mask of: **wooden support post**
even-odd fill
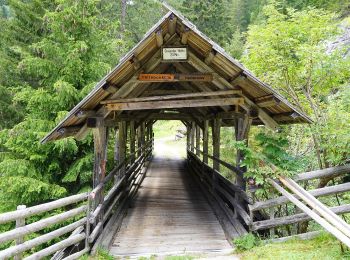
[[[203,162],[207,164],[208,164],[208,144],[209,134],[208,130],[209,126],[209,122],[208,120],[204,120],[203,138]]]
[[[200,156],[200,132],[201,130],[199,126],[197,124],[196,129],[196,150],[195,152],[197,156]]]
[[[236,141],[244,141],[248,144],[248,135],[252,121],[252,117],[251,119],[247,114],[244,118],[236,118],[235,123],[235,135]],[[236,166],[240,168],[243,173],[247,170],[246,167],[241,167],[241,164],[244,159],[244,155],[242,151],[241,150],[237,150],[236,161]],[[246,182],[245,182],[243,174],[241,174],[237,173],[236,183],[244,190],[246,190]]]
[[[114,153],[114,161],[117,166],[119,163],[119,136],[119,130],[117,126],[115,129],[115,138]]]
[[[107,149],[108,129],[104,126],[100,126],[93,129],[94,147],[94,160],[93,183],[93,188],[97,187],[100,183],[104,180],[106,172]],[[103,202],[103,189],[101,189],[96,195],[93,202],[93,210],[95,210],[99,204]]]
[[[118,137],[119,151],[119,157],[118,159],[119,163],[123,163],[125,161],[126,157],[126,148],[127,132],[126,121],[122,121],[118,123],[119,127],[119,133]],[[124,163],[124,166],[121,167],[119,171],[119,176],[120,178],[124,176],[126,168]]]
[[[190,139],[190,149],[193,153],[194,151],[194,141],[195,129],[196,127],[195,122],[192,122],[191,128]]]
[[[275,217],[274,218],[275,214],[275,208],[273,207],[272,206],[269,210],[270,219],[273,220]],[[270,239],[274,239],[275,237],[275,228],[271,227],[269,231],[270,231]]]
[[[16,228],[19,228],[25,226],[25,218],[20,218],[16,219]],[[15,242],[16,242],[16,247],[24,242],[24,236],[17,238]],[[21,260],[22,258],[22,254],[16,254],[18,255],[14,256],[14,260]],[[21,210],[26,209],[26,206],[24,205],[19,205],[18,207],[17,205],[17,210]]]
[[[141,127],[141,144],[142,148],[141,151],[142,149],[142,154],[145,154],[145,135],[146,137],[145,130],[145,122],[142,122]]]
[[[141,135],[141,124],[140,124],[137,129],[137,144],[138,150],[137,157],[138,157],[142,154],[141,147],[142,146],[141,141],[142,140]]]
[[[132,120],[130,122],[130,150],[131,158],[130,156],[131,162],[133,162],[135,161],[135,122],[136,121]]]
[[[213,150],[213,157],[220,159],[220,137],[221,119],[219,118],[214,118],[213,122],[212,131]],[[213,160],[213,166],[214,170],[220,171],[220,164],[217,160]]]
[[[152,140],[153,136],[153,125],[151,122],[148,126],[148,141]]]
[[[191,127],[188,125],[186,125],[186,130],[187,128],[186,132],[186,136],[187,142],[186,141],[187,146],[187,150],[190,150],[191,148]]]

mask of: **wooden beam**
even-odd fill
[[[187,44],[190,33],[190,29],[186,27],[185,28],[183,32],[182,31],[181,40],[181,44],[185,45]]]
[[[101,126],[103,127],[97,127],[93,129],[94,149],[94,156],[93,179],[93,188],[97,187],[100,183],[104,180],[106,172],[107,149],[108,128]],[[103,188],[95,195],[93,202],[93,209],[96,209],[99,204],[103,202]],[[104,214],[100,214],[101,218]],[[100,222],[100,219],[96,220]]]
[[[143,96],[152,96],[169,95],[186,94],[191,93],[195,93],[195,91],[193,90],[183,89],[185,90],[175,89],[156,89],[152,90],[148,90],[143,93]]]
[[[96,111],[92,110],[87,110],[81,109],[75,113],[75,116],[78,118],[83,119],[87,117],[92,117],[96,116]]]
[[[177,17],[173,14],[171,16],[170,14],[169,21],[169,34],[171,35],[175,34],[176,30]]]
[[[299,174],[293,178],[296,181],[304,181],[308,180],[317,179],[328,177],[334,177],[350,172],[350,164],[345,164],[347,165],[338,166],[325,169],[317,170]]]
[[[193,118],[190,115],[181,113],[153,113],[149,118],[149,119],[154,120],[182,120],[189,121]]]
[[[246,75],[241,73],[242,74],[239,74],[234,77],[230,80],[230,84],[234,87],[235,87],[247,79],[247,76]]]
[[[251,124],[252,124],[252,119],[246,115],[244,118],[237,118],[235,121],[235,137],[236,141],[243,141],[248,144],[248,136]],[[243,151],[239,150],[237,150],[236,157],[236,166],[242,171],[238,173],[237,172],[236,183],[236,184],[242,188],[244,190],[246,190],[246,182],[244,178],[244,172],[246,172],[246,167],[242,167],[241,165],[244,159],[244,155]]]
[[[155,74],[149,73],[147,74],[140,74],[137,79],[138,84],[139,83],[144,83],[171,82],[209,82],[213,81],[213,74],[209,73],[199,73],[177,74]]]
[[[194,147],[195,140],[195,133],[196,125],[194,121],[193,120],[191,125],[190,140],[190,149],[193,153],[195,149],[194,150],[195,146]]]
[[[70,126],[68,127],[63,127],[58,130],[57,131],[58,135],[59,133],[60,138],[64,138],[66,137],[73,136],[79,132],[82,127],[83,126]]]
[[[100,104],[124,103],[131,102],[152,101],[167,100],[185,98],[201,97],[214,96],[238,95],[239,95],[243,94],[241,90],[226,90],[222,91],[202,92],[190,93],[189,95],[188,93],[184,94],[170,95],[163,96],[143,97],[134,98],[116,99],[112,99],[101,101]]]
[[[216,118],[213,120],[212,133],[213,151],[213,157],[219,158],[220,160],[220,134],[221,124],[221,120],[220,118]],[[220,164],[217,160],[213,160],[213,169],[218,171],[219,173],[220,169]],[[214,182],[217,180],[213,180],[213,184],[214,186]]]
[[[254,100],[257,106],[262,107],[268,107],[278,105],[282,102],[281,101],[273,95],[269,95],[267,96],[261,97]]]
[[[133,57],[130,62],[133,64],[134,68],[136,71],[140,69],[141,68],[141,64],[139,60],[136,56],[133,56]]]
[[[105,104],[107,110],[111,111],[134,110],[158,109],[173,108],[179,108],[202,107],[222,106],[229,105],[241,105],[245,102],[243,98],[219,98],[217,99],[206,99],[184,100],[157,101],[155,103],[154,101],[131,103],[121,103]]]
[[[210,65],[215,57],[215,54],[211,51],[210,51],[205,59],[205,63],[208,65]]]
[[[197,88],[199,91],[205,91],[209,92],[213,89],[206,84],[205,84],[198,82],[183,82],[180,84],[189,89]],[[183,73],[191,73],[192,71],[185,67],[183,64],[179,63],[175,63],[174,65],[177,70]],[[227,106],[223,106],[225,107],[220,107],[225,111],[229,111],[231,107]]]
[[[122,163],[125,160],[126,156],[126,152],[127,132],[127,126],[125,121],[121,121],[120,123],[119,121],[118,127],[119,131],[118,132],[118,164]],[[115,180],[115,184],[122,177],[124,176],[126,171],[125,164],[124,164],[119,171],[119,178]]]
[[[109,93],[112,94],[113,94],[118,91],[118,87],[111,83],[107,82],[102,86],[103,90],[104,90]]]
[[[228,120],[226,119],[233,120],[237,118],[242,118],[246,115],[243,113],[241,113],[233,111],[228,111],[226,112],[220,112],[215,114],[211,114],[205,117],[208,119],[214,119],[215,117],[219,118],[223,120]]]
[[[349,183],[345,183],[333,186],[329,186],[308,191],[312,196],[316,197],[327,196],[335,194],[338,194],[350,191],[350,183],[348,182]],[[288,203],[290,201],[285,196],[281,196],[279,197],[263,201],[259,201],[250,206],[250,211],[255,211],[269,208],[274,207]],[[298,196],[294,195],[292,196],[296,197]]]
[[[142,121],[146,119],[151,120],[182,120],[189,121],[193,119],[191,115],[190,114],[182,113],[140,113],[137,114],[127,115],[122,114],[115,118],[109,119],[105,119],[105,126],[112,127],[116,126],[118,122],[123,121]]]
[[[190,124],[186,124],[186,146],[187,150],[190,150],[191,146],[191,134],[190,136],[191,130],[191,126]]]
[[[273,130],[278,130],[279,126],[277,122],[261,108],[260,108],[251,100],[247,97],[243,95],[246,103],[241,105],[245,110],[249,111],[252,107],[257,109],[259,113],[259,117],[262,122],[269,128]],[[189,58],[188,63],[190,64],[200,72],[205,73],[214,73],[215,71],[201,60],[194,54],[191,52],[189,52]],[[214,84],[221,89],[222,89],[228,88],[233,90],[234,86],[224,78],[218,75],[217,76],[213,81],[213,85]]]
[[[105,126],[105,122],[103,121],[105,121],[103,117],[90,117],[88,118],[87,118],[86,122],[87,128],[97,128],[103,126]]]
[[[130,153],[131,163],[133,163],[135,159],[135,122],[136,121],[132,120],[130,122]]]
[[[155,33],[157,45],[157,47],[161,47],[162,46],[164,42],[163,37],[162,31],[161,29],[159,30]]]
[[[146,63],[142,65],[136,73],[141,72],[141,70],[145,71],[146,72],[153,72],[161,62],[161,56],[160,52],[156,52]],[[131,93],[133,89],[137,87],[138,84],[133,78],[127,82],[122,86],[113,94],[111,98],[117,98],[124,97]],[[103,105],[96,113],[97,115],[107,117],[111,111],[106,111],[105,107]],[[88,133],[84,132],[83,131],[82,135],[86,135]],[[88,131],[88,128],[86,128],[86,131]]]
[[[88,128],[86,122],[75,135],[76,136],[74,136],[76,140],[80,141],[86,138],[89,133],[89,130],[91,129]]]
[[[207,164],[208,164],[208,144],[209,134],[208,130],[209,126],[209,120],[205,119],[207,120],[204,120],[203,137],[203,162]]]
[[[196,155],[199,156],[200,154],[200,130],[201,130],[199,126],[197,124],[196,129]]]

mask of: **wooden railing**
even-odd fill
[[[21,259],[23,253],[31,249],[55,239],[63,236],[86,225],[87,222],[86,213],[88,209],[86,203],[88,199],[88,193],[84,193],[60,199],[52,202],[26,208],[21,207],[16,211],[5,213],[0,215],[0,224],[10,223],[16,221],[16,228],[0,234],[0,244],[10,241],[16,241],[16,244],[0,252],[0,259],[7,259],[14,256],[17,259]],[[39,259],[51,255],[60,250],[83,241],[87,236],[86,232],[80,232],[33,254],[24,259]],[[71,219],[72,223],[43,235],[37,237],[28,241],[24,241],[25,236],[42,230],[51,226]],[[26,218],[55,210],[61,208],[67,207],[68,205],[71,209],[65,212],[46,218],[40,220],[30,224],[25,224]],[[81,252],[83,255],[86,251],[86,246]]]
[[[242,207],[240,201],[244,200],[245,204],[253,203],[252,201],[241,187],[233,183],[221,175],[220,173],[204,162],[196,155],[192,151],[188,150],[187,152],[188,158],[188,163],[194,173],[197,180],[219,219],[229,240],[236,237],[248,233],[244,225],[247,226],[251,221],[246,209]],[[231,169],[235,169],[235,167],[208,154],[209,158],[216,160],[222,165]]]
[[[243,224],[247,231],[254,232],[269,232],[269,238],[282,237],[278,239],[283,241],[296,235],[296,228],[294,228],[294,234],[290,237],[292,231],[289,227],[287,232],[277,232],[277,228],[285,228],[291,225],[315,219],[312,213],[308,214],[296,209],[294,214],[289,213],[283,216],[282,215],[276,216],[276,212],[284,205],[292,205],[295,210],[299,203],[292,198],[300,199],[301,195],[299,197],[297,194],[279,197],[262,201],[253,202],[254,190],[246,192],[239,186],[231,182],[225,178],[216,170],[200,159],[198,155],[202,154],[237,174],[242,174],[241,170],[237,167],[233,165],[193,147],[197,155],[189,149],[187,152],[189,165],[193,171],[204,192],[208,194],[213,203],[211,203],[217,215],[226,215],[221,219],[224,229],[230,230],[230,225],[237,227],[237,218]],[[321,178],[333,178],[350,172],[350,165],[336,167],[299,174],[294,177],[294,181],[303,183],[309,181],[317,181]],[[310,197],[309,195],[316,197],[320,197],[334,195],[338,195],[350,191],[350,183],[344,183],[336,185],[329,186],[308,191],[305,197]],[[333,212],[339,215],[350,212],[350,204],[347,204],[326,208],[329,213]],[[318,232],[309,232],[309,233],[297,235],[302,238],[308,238],[320,233]],[[269,180],[278,191],[281,191],[278,181]],[[343,222],[333,216],[330,221]],[[219,210],[215,208],[215,204],[219,206]],[[317,201],[317,205],[321,202]],[[289,189],[291,187],[285,186]]]
[[[49,243],[53,243],[48,247],[26,256],[24,259],[40,259],[48,256],[53,255],[52,259],[77,259],[84,254],[95,248],[103,242],[102,235],[108,224],[114,223],[114,218],[119,218],[128,203],[136,193],[145,175],[147,165],[153,149],[153,140],[151,140],[134,152],[140,156],[135,160],[131,162],[132,155],[123,161],[108,174],[101,183],[90,192],[71,196],[47,203],[27,208],[24,206],[19,206],[17,211],[0,214],[0,225],[3,224],[16,222],[16,227],[13,229],[0,234],[0,245],[14,241],[16,245],[12,245],[0,252],[0,259],[8,259],[12,257],[16,259],[22,259],[22,254],[45,243]],[[48,214],[57,209],[62,209],[67,211],[40,220],[26,225],[25,221],[30,217],[46,213]],[[32,239],[25,241],[25,237],[32,234],[47,228],[54,228],[51,226],[59,224],[62,226],[44,234],[42,234]],[[105,195],[101,203],[93,208],[92,205],[93,199],[97,194],[103,192]],[[126,170],[120,176],[120,178],[116,179],[121,168]],[[68,253],[63,250],[74,246],[76,247]],[[108,192],[105,188],[111,186]],[[55,239],[60,242],[51,242]],[[114,181],[113,185],[110,184]]]
[[[111,183],[110,182],[114,181],[114,183],[107,193],[102,201],[89,216],[91,226],[92,226],[90,235],[88,240],[89,244],[93,244],[92,251],[95,252],[98,246],[104,245],[108,248],[109,240],[107,236],[111,231],[119,228],[118,222],[120,224],[128,204],[135,195],[143,180],[145,175],[149,160],[152,154],[153,146],[153,138],[143,146],[138,148],[135,152],[128,157],[107,175],[103,182],[94,189],[91,193],[92,197]],[[120,175],[119,179],[113,178],[118,175],[118,171],[125,167],[125,174]],[[132,162],[131,159],[139,153],[139,157]]]
[[[252,221],[249,225],[251,231],[269,230],[270,235],[271,237],[278,236],[285,236],[285,232],[279,232],[282,234],[277,234],[275,228],[284,227],[289,225],[311,220],[313,219],[309,214],[297,212],[297,213],[286,215],[276,217],[276,211],[284,205],[291,204],[291,200],[294,198],[299,199],[299,196],[293,195],[291,199],[286,196],[282,196],[264,201],[258,201],[251,205],[249,205],[250,217]],[[350,165],[346,165],[342,166],[336,167],[299,174],[292,179],[297,182],[301,183],[307,181],[317,180],[320,178],[336,177],[346,173],[350,172]],[[337,185],[329,186],[308,191],[309,194],[315,197],[321,197],[341,194],[350,191],[350,183],[343,183]],[[344,214],[350,212],[350,204],[343,205],[335,206],[328,208],[336,214]],[[268,219],[264,220],[255,221],[255,214],[258,212],[270,217]],[[280,186],[279,181],[270,180],[273,186],[280,191]],[[296,229],[288,229],[288,236],[297,235]],[[310,235],[318,234],[315,232],[311,232]],[[302,237],[310,237],[304,234]]]

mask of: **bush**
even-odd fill
[[[260,243],[260,242],[259,238],[250,233],[248,234],[243,236],[239,238],[233,240],[233,242],[236,247],[237,251],[245,251],[253,248],[254,247],[259,245]]]

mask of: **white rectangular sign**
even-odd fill
[[[162,59],[165,61],[178,61],[187,60],[188,56],[187,49],[186,47],[163,47],[162,50]]]

